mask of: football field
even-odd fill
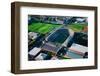
[[[30,25],[28,25],[28,31],[33,32],[35,32],[43,34],[49,33],[51,31],[62,26],[62,25],[55,24],[43,23],[33,23]]]

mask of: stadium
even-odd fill
[[[83,58],[88,58],[88,27],[87,29],[88,22],[86,17],[80,17],[58,16],[53,16],[37,15],[28,15],[28,60],[48,60],[65,59],[74,59],[81,58],[85,59]]]

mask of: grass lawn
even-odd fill
[[[68,25],[69,28],[76,32],[79,32],[83,30],[86,25],[87,27],[87,24],[84,24],[74,23],[70,25]]]
[[[42,23],[33,23],[30,25],[28,25],[28,31],[35,32],[39,33],[44,34],[48,33],[56,28],[61,27],[61,25],[54,24]]]
[[[69,59],[71,58],[64,57],[60,57],[63,59]]]

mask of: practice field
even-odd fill
[[[69,28],[76,32],[79,32],[83,30],[86,25],[87,27],[87,24],[74,23],[70,25],[68,25],[68,29]]]
[[[62,26],[62,25],[53,24],[45,23],[33,23],[30,25],[28,25],[28,31],[35,32],[43,34],[49,33],[51,31]]]

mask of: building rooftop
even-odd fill
[[[52,44],[48,43],[47,43],[43,45],[42,48],[42,49],[50,52],[57,53],[59,48]]]
[[[78,54],[83,54],[87,52],[88,52],[88,47],[81,45],[73,43],[71,47],[70,48],[69,47],[70,51],[76,52]]]
[[[34,47],[32,50],[30,50],[29,54],[34,56],[38,54],[41,50],[41,48]]]

